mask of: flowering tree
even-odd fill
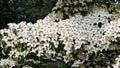
[[[120,37],[120,28],[119,7],[117,3],[110,0],[107,1],[103,0],[98,1],[94,0],[78,0],[74,1],[68,0],[58,0],[56,7],[54,7],[52,12],[47,16],[43,19],[38,20],[35,24],[23,22],[18,23],[20,24],[10,23],[8,24],[9,28],[7,29],[1,29],[0,32],[0,42],[1,52],[0,52],[3,57],[1,57],[0,64],[1,67],[8,67],[13,68],[17,67],[30,68],[45,67],[44,64],[48,62],[53,62],[57,63],[62,62],[61,66],[58,65],[57,67],[62,68],[68,68],[72,67],[73,68],[77,68],[82,67],[80,68],[92,67],[98,68],[106,67],[111,68],[109,67],[119,68],[120,66]]]

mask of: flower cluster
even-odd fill
[[[120,66],[120,54],[115,60],[115,64],[111,65],[114,67],[112,68],[119,68]]]
[[[106,38],[110,41],[117,41],[117,38],[120,38],[120,19],[116,19],[118,20],[111,21],[111,22],[106,24],[104,27],[105,35],[103,36],[108,37]]]
[[[119,22],[120,20],[109,22],[109,18],[113,15],[111,14],[109,14],[109,12],[103,8],[95,8],[94,10],[87,15],[85,16],[83,16],[79,14],[74,17],[65,20],[61,20],[58,22],[53,21],[50,19],[53,19],[54,15],[52,18],[51,15],[49,15],[44,19],[43,20],[39,20],[34,24],[30,23],[22,22],[18,24],[13,23],[9,23],[9,29],[4,29],[0,30],[1,37],[0,38],[1,43],[0,47],[4,48],[2,49],[10,48],[9,53],[8,51],[9,58],[12,58],[15,62],[15,60],[19,61],[17,63],[21,62],[25,62],[20,60],[22,60],[22,58],[26,58],[27,55],[31,53],[36,53],[37,58],[38,57],[42,57],[44,59],[49,59],[53,61],[60,60],[65,60],[63,61],[67,63],[70,62],[72,59],[74,62],[72,66],[72,67],[76,67],[75,66],[79,67],[79,64],[84,62],[84,60],[87,60],[89,55],[87,54],[94,53],[92,52],[97,53],[98,51],[107,50],[111,42],[110,40],[114,41],[116,38],[120,36],[119,34],[120,28],[119,29],[120,24]],[[83,53],[82,53],[78,50],[82,49],[87,52]],[[75,57],[73,55],[74,51],[77,51],[76,57]],[[0,62],[0,64],[2,67],[1,63],[7,59],[3,59]],[[6,52],[5,51],[1,52],[5,55],[6,55]],[[86,59],[85,57],[81,57],[82,54],[86,56]],[[76,59],[77,56],[77,58],[80,58],[78,59]],[[80,59],[83,59],[81,60],[83,61],[79,60]],[[41,59],[40,62],[42,62]]]
[[[15,66],[15,61],[14,61],[10,59],[1,59],[0,62],[0,68],[1,66],[5,68],[8,67],[13,68],[11,67]]]

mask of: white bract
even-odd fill
[[[1,59],[0,62],[0,66],[4,67],[3,68],[7,67],[12,68],[14,65],[15,67],[15,61],[14,61],[10,59]]]
[[[79,67],[80,63],[81,64],[83,63],[79,61],[81,60],[78,60],[74,61],[74,63],[70,66],[73,67]]]

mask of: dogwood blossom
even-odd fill
[[[104,26],[105,36],[105,38],[106,36],[108,40],[111,41],[118,41],[115,39],[120,37],[120,19],[118,19],[113,21],[112,21]]]
[[[79,67],[80,63],[81,64],[83,63],[79,61],[81,60],[78,60],[74,61],[74,63],[70,66],[73,67]]]
[[[14,61],[10,59],[1,59],[0,62],[0,66],[4,67],[2,68],[6,67],[13,68],[11,67],[15,66],[15,61]]]
[[[71,54],[73,51],[74,50],[82,49],[81,48],[83,45],[87,51],[87,54],[95,52],[96,53],[105,49],[106,51],[109,46],[111,42],[109,40],[116,41],[117,36],[118,37],[120,37],[119,33],[120,29],[119,27],[120,27],[119,19],[114,21],[109,22],[109,18],[113,15],[108,12],[105,8],[94,8],[94,10],[87,15],[85,16],[79,15],[81,14],[75,15],[76,16],[65,20],[60,20],[57,22],[56,23],[53,19],[55,16],[51,14],[49,14],[46,18],[42,20],[38,20],[35,24],[23,22],[18,23],[20,24],[11,23],[7,24],[9,25],[9,29],[4,29],[0,30],[0,34],[3,36],[1,40],[5,42],[7,47],[11,47],[11,49],[9,53],[10,58],[11,57],[13,56],[18,57],[21,55],[25,57],[28,53],[32,52],[36,53],[37,51],[37,56],[39,57],[44,55],[46,57],[44,58],[57,60],[53,58],[53,56],[55,57],[57,53],[63,54],[62,53],[62,51],[65,51],[63,57],[64,62],[69,62],[70,60],[74,60],[74,58]],[[80,61],[79,60],[74,62],[73,66],[79,66]],[[63,50],[60,50],[59,49],[60,45],[62,49],[63,46]],[[22,47],[26,47],[26,49],[23,49],[23,52],[22,49]],[[57,49],[58,47],[58,50],[55,50]],[[1,63],[2,61],[2,60],[0,61]],[[19,49],[20,47],[21,49]],[[24,44],[26,45],[23,45]]]

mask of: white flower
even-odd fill
[[[111,65],[114,67],[112,68],[119,68],[120,66],[120,54],[115,60],[115,64]]]
[[[12,49],[9,54],[10,57],[15,56],[13,57],[17,58],[21,56],[25,57],[29,52],[29,50],[21,52],[17,51],[16,49]]]
[[[78,60],[74,61],[74,63],[70,66],[73,67],[79,67],[79,66],[82,62],[79,60]]]
[[[1,59],[0,62],[0,66],[2,66],[4,68],[4,67],[13,68],[11,67],[15,66],[15,61],[14,61],[10,59]]]

